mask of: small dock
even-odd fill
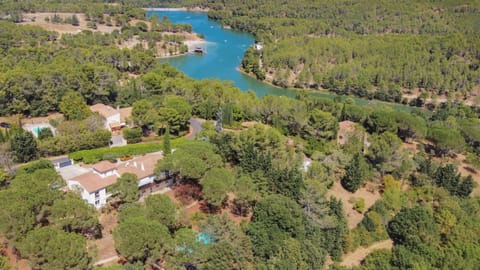
[[[192,51],[195,53],[202,54],[206,53],[206,52],[203,48],[199,47],[194,47],[196,48]]]

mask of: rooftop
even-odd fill
[[[115,109],[110,106],[100,103],[90,106],[90,110],[93,112],[98,112],[98,113],[106,118],[113,116],[119,113],[119,111]]]
[[[101,161],[101,162],[94,164],[92,168],[98,172],[103,173],[116,169],[117,166],[118,165],[109,161]]]
[[[60,157],[62,158],[52,159],[51,162],[55,164],[56,163],[62,163],[70,161],[71,160],[67,157]]]
[[[131,117],[132,111],[132,107],[127,107],[125,108],[121,108],[119,109],[120,113],[120,121],[123,123],[125,123],[127,119]]]
[[[120,175],[124,173],[132,173],[136,175],[140,179],[147,177],[153,174],[157,161],[163,158],[163,154],[160,152],[155,153],[151,153],[143,156],[137,157],[133,159],[123,163],[117,167],[118,171]]]
[[[107,187],[117,182],[117,176],[113,175],[103,178],[96,174],[92,172],[88,172],[88,173],[83,174],[73,178],[72,180],[78,182],[87,192],[91,193],[96,191]]]

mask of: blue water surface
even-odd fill
[[[282,96],[295,97],[298,90],[275,87],[266,83],[256,80],[238,71],[243,56],[248,47],[254,44],[254,40],[253,36],[247,33],[237,31],[223,28],[219,23],[208,19],[207,13],[202,12],[160,10],[150,11],[146,14],[149,17],[156,13],[161,20],[166,15],[172,23],[187,23],[193,26],[193,31],[199,34],[203,34],[207,43],[204,47],[206,54],[191,54],[163,59],[159,61],[169,63],[189,76],[196,79],[206,79],[206,78],[232,81],[234,85],[244,91],[253,90],[259,98],[268,94]],[[360,99],[352,97],[356,104],[370,106],[388,106],[397,109],[407,111],[412,111],[411,107],[398,104]],[[310,95],[332,99],[339,96],[326,92],[311,92]]]

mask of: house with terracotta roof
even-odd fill
[[[156,162],[164,157],[162,152],[145,154],[126,161],[121,161],[114,163],[107,161],[102,161],[93,165],[88,172],[71,178],[66,180],[70,190],[78,191],[84,200],[98,208],[102,207],[107,203],[107,199],[111,196],[106,189],[116,183],[118,178],[125,173],[131,173],[136,175],[138,179],[138,188],[142,191],[142,195],[167,187],[173,184],[173,180],[165,177],[157,177],[154,172]]]
[[[120,109],[119,107],[116,108],[100,103],[90,106],[90,110],[95,113],[97,113],[102,116],[106,119],[105,124],[105,128],[111,131],[118,131],[123,127],[127,125],[127,121],[129,120],[131,116],[132,108],[130,107]]]

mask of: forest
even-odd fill
[[[0,115],[5,116],[20,114],[25,117],[60,112],[64,117],[54,124],[59,134],[39,133],[37,139],[16,121],[0,128],[0,201],[4,202],[0,208],[0,269],[8,268],[9,262],[5,249],[11,248],[34,269],[152,269],[155,265],[173,269],[323,269],[476,269],[480,263],[480,201],[479,197],[480,147],[480,108],[448,100],[435,106],[408,111],[356,105],[352,98],[327,99],[311,96],[308,91],[299,91],[295,98],[268,95],[260,99],[251,91],[243,92],[231,83],[212,79],[195,81],[168,64],[160,64],[151,50],[143,48],[121,49],[115,45],[140,29],[127,21],[122,31],[106,34],[89,31],[61,35],[35,27],[0,20]],[[296,33],[271,43],[259,33],[257,38],[265,43],[262,59],[270,64],[294,69],[299,62],[316,69],[321,80],[340,93],[401,102],[403,88],[417,87],[418,79],[433,89],[445,85],[442,94],[461,84],[456,91],[468,95],[468,87],[475,87],[475,70],[465,66],[467,59],[478,62],[476,25],[467,24],[467,19],[475,20],[475,7],[461,6],[449,1],[417,3],[426,10],[435,3],[450,11],[440,19],[452,22],[440,29],[435,17],[419,17],[426,23],[421,34],[413,19],[419,15],[403,2],[378,4],[377,13],[385,20],[378,26],[367,23],[371,6],[366,5],[356,13],[357,4],[344,1],[329,5],[317,5],[319,1],[281,6],[276,10],[266,9],[273,1],[230,1],[228,7],[210,1],[211,17],[229,14],[230,8],[237,7],[229,20],[244,21],[252,33],[259,22],[284,23],[287,30],[289,17],[312,22],[312,26],[337,19],[334,36],[308,37],[298,43]],[[63,154],[86,164],[161,150],[166,154],[155,166],[157,176],[167,171],[178,180],[172,197],[162,194],[141,197],[135,175],[123,174],[111,189],[112,196],[108,208],[97,211],[75,192],[64,192],[65,183],[46,158]],[[100,102],[119,107],[132,106],[132,120],[136,127],[122,131],[129,142],[128,147],[109,151],[110,132],[104,129],[102,120],[87,107]],[[3,1],[0,8],[3,13],[53,10],[87,12],[81,8],[113,6],[99,1],[61,1],[48,1],[40,6],[34,1]],[[111,232],[118,261],[106,266],[97,265],[96,251],[89,243],[103,237],[105,232],[99,217],[106,213],[118,213],[118,220]],[[345,265],[346,258],[361,247],[366,248],[387,240],[389,248],[375,250],[355,266]],[[202,130],[193,141],[179,138],[187,132],[192,116],[204,119]],[[375,39],[347,27],[354,18],[365,22],[364,30],[378,34]],[[250,49],[242,65],[258,68],[251,59],[261,56]],[[314,57],[293,44],[308,44],[325,50],[311,50]],[[186,207],[196,203],[202,206],[199,212],[190,215]],[[395,8],[387,5],[401,5],[408,16],[392,13]],[[113,5],[122,17],[127,5]],[[378,75],[378,89],[366,91]],[[331,60],[332,55],[339,58],[326,67],[320,62]],[[396,35],[380,32],[387,24]],[[156,4],[138,1],[136,6]],[[465,80],[455,69],[464,70]],[[338,189],[348,196],[338,197]],[[432,80],[443,69],[446,73]],[[376,59],[371,55],[376,47]]]
[[[244,70],[253,74],[260,80],[265,80],[281,87],[324,89],[341,94],[352,94],[357,96],[406,103],[410,100],[394,95],[385,96],[384,92],[392,91],[407,95],[413,93],[418,96],[422,94],[435,99],[440,96],[461,100],[470,100],[478,103],[478,89],[480,81],[479,34],[480,17],[479,13],[480,7],[477,1],[355,1],[274,1],[196,1],[192,4],[210,8],[209,17],[235,29],[252,33],[263,46],[262,51],[249,60],[253,64],[243,66]]]

